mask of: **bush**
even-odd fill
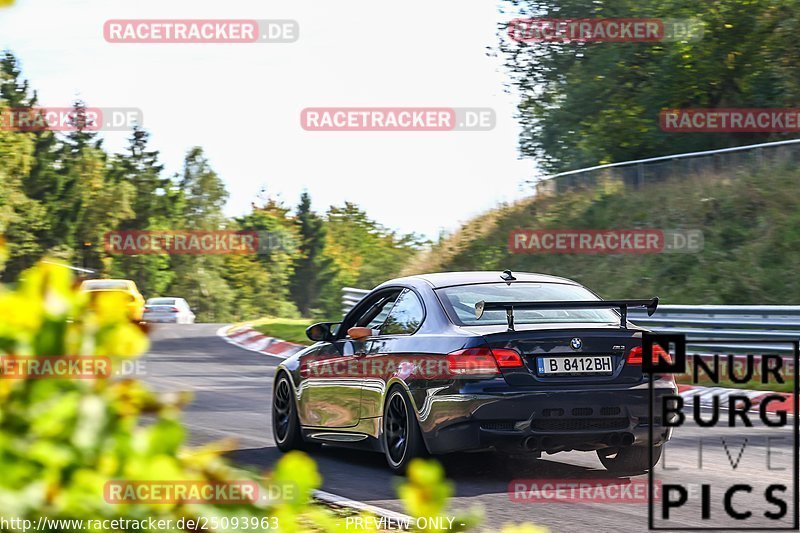
[[[125,317],[125,305],[112,296],[100,298],[93,305],[78,291],[68,270],[56,265],[43,264],[23,274],[17,289],[0,291],[0,354],[20,356],[64,356],[68,354],[110,358],[113,371],[110,379],[36,379],[6,375],[0,381],[0,515],[8,520],[71,519],[95,520],[114,519],[171,519],[172,526],[158,531],[179,531],[178,519],[256,522],[265,517],[277,517],[282,531],[305,529],[332,531],[335,527],[330,514],[311,504],[311,491],[321,483],[313,461],[301,454],[286,454],[269,477],[260,480],[255,473],[235,468],[222,458],[222,447],[213,445],[192,449],[183,446],[185,433],[177,417],[188,398],[174,395],[157,397],[136,380],[116,377],[124,362],[147,350],[147,336]],[[290,483],[295,489],[283,500],[247,502],[233,505],[183,502],[164,503],[109,504],[104,497],[104,486],[111,480],[199,481],[216,483],[254,481],[262,488]],[[109,531],[105,528],[52,522],[45,529],[49,531]],[[1,531],[23,531],[22,523],[3,523]],[[243,530],[239,528],[220,526],[210,531]]]

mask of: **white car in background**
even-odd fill
[[[191,310],[186,300],[182,298],[166,297],[161,297],[157,298],[151,298],[146,301],[142,320],[146,323],[164,323],[193,324],[195,321],[195,315]]]

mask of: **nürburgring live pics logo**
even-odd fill
[[[700,352],[687,356],[685,335],[643,333],[643,371],[649,374],[649,450],[651,461],[660,455],[661,461],[648,471],[648,526],[650,530],[691,531],[718,530],[797,531],[800,520],[798,501],[798,383],[796,376],[800,341],[794,340],[738,340],[690,341]],[[687,368],[693,386],[710,382],[714,385],[693,396],[691,405],[679,394],[655,395],[655,383],[666,374],[686,374]],[[761,349],[761,356],[712,354],[702,347],[721,344],[736,349]],[[790,395],[769,392],[777,384],[786,383],[791,369],[794,393]],[[756,375],[765,392],[726,388],[733,384],[753,383]],[[659,439],[672,432],[671,442],[659,450],[654,447],[654,436]],[[661,498],[653,499],[656,471],[665,478],[658,480]],[[697,468],[693,470],[685,468],[686,459],[693,455],[697,457]],[[778,350],[791,346],[793,358],[784,357]],[[654,344],[664,349],[656,350],[657,360],[653,360]],[[678,468],[676,459],[679,455],[684,460]]]

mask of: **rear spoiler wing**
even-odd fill
[[[514,310],[583,309],[592,309],[605,308],[620,309],[620,328],[627,329],[627,311],[629,307],[642,307],[647,309],[648,316],[652,316],[656,311],[659,301],[658,297],[647,299],[580,301],[552,301],[492,302],[480,301],[475,304],[475,313],[476,319],[480,319],[486,310],[494,310],[505,309],[507,317],[509,331],[514,331]]]

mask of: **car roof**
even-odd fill
[[[407,280],[421,280],[427,282],[431,287],[435,289],[454,286],[487,283],[501,283],[507,281],[500,276],[504,273],[500,271],[467,271],[463,272],[446,272],[422,274],[394,280],[391,282],[399,282]],[[581,285],[572,280],[555,276],[535,273],[521,272],[511,272],[518,283],[519,282],[560,283],[564,284]]]
[[[136,286],[132,280],[118,279],[108,279],[104,278],[102,279],[94,279],[84,280],[81,285],[81,288],[88,290],[95,290],[96,286],[101,288],[98,290],[107,290],[120,289],[131,290]]]

